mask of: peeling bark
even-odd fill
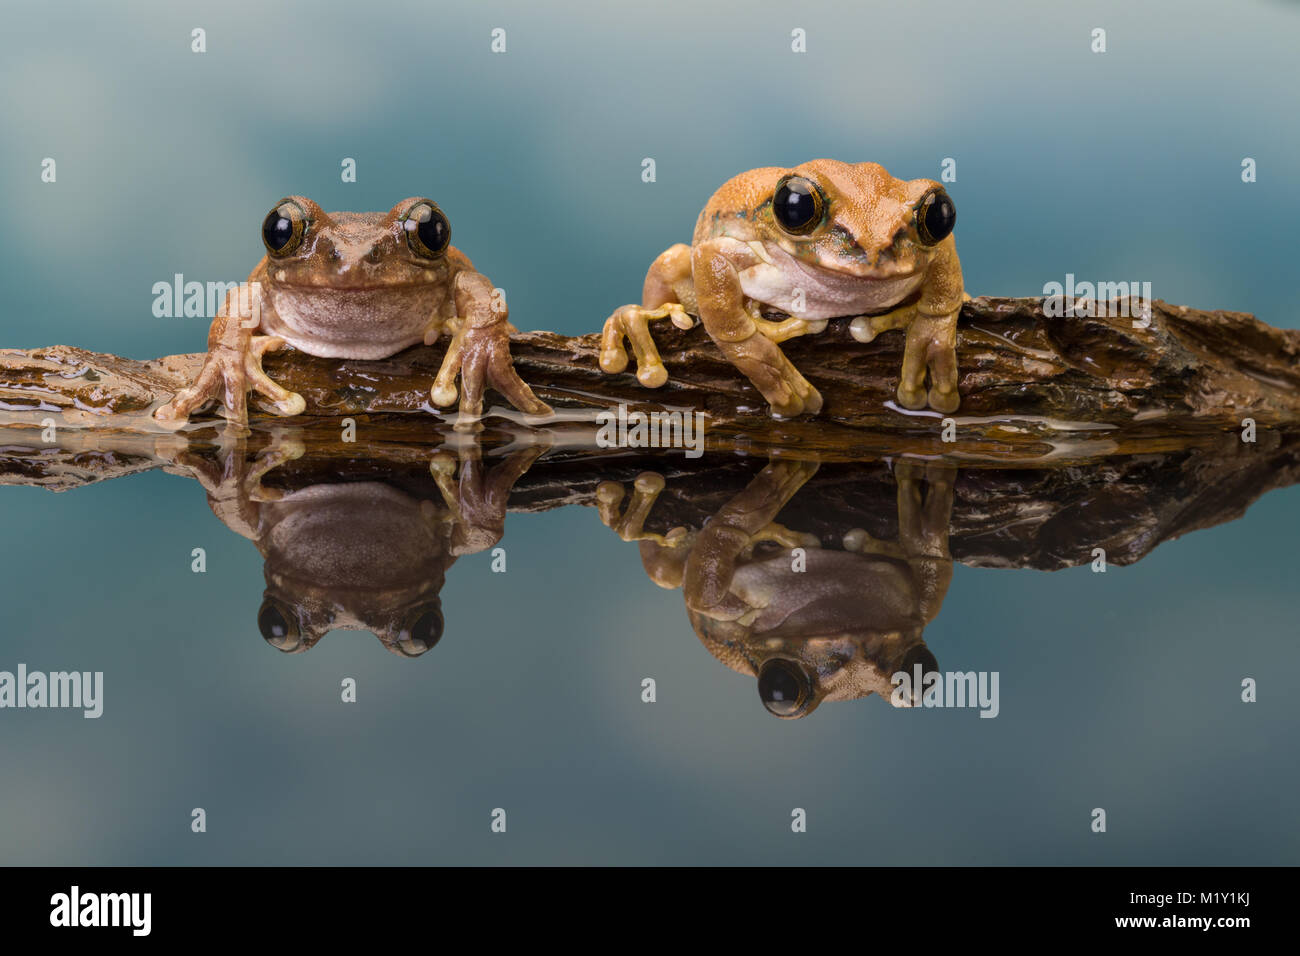
[[[983,297],[964,304],[958,331],[961,409],[954,417],[967,451],[981,456],[1038,445],[1043,455],[1067,441],[1081,443],[1083,457],[1164,447],[1173,439],[1208,431],[1236,429],[1249,417],[1262,429],[1288,430],[1300,426],[1300,331],[1275,329],[1244,313],[1196,310],[1155,301],[1147,328],[1138,328],[1130,317],[1044,316],[1042,299]],[[886,332],[869,345],[855,342],[844,319],[831,321],[825,332],[788,341],[781,347],[826,399],[820,416],[773,422],[758,391],[725,360],[700,326],[684,332],[664,321],[654,332],[671,379],[660,390],[642,388],[630,372],[608,376],[598,369],[599,335],[568,337],[546,332],[519,332],[512,345],[520,375],[568,422],[585,422],[594,436],[594,412],[623,403],[644,411],[705,411],[711,448],[736,443],[756,451],[784,447],[843,458],[888,453],[902,440],[937,442],[941,415],[902,411],[894,405],[904,333]],[[139,361],[62,346],[0,352],[0,425],[33,425],[52,415],[60,427],[147,434],[158,431],[148,413],[196,375],[202,353]],[[301,419],[284,420],[252,409],[252,427],[289,424],[330,430],[344,416],[370,416],[398,440],[416,430],[427,439],[438,419],[429,413],[428,392],[445,350],[441,344],[413,347],[384,360],[322,360],[291,349],[268,355],[264,367],[273,378],[303,395],[308,409]],[[222,421],[211,416],[190,424],[195,431]],[[509,409],[497,408],[500,418],[519,421]]]

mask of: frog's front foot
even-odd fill
[[[632,499],[621,516],[618,510],[626,495],[622,483],[611,481],[601,482],[596,491],[596,502],[601,521],[625,541],[652,541],[666,547],[673,547],[685,539],[687,533],[684,527],[674,528],[666,535],[644,531],[644,524],[665,484],[663,477],[655,472],[642,472],[634,481]]]
[[[459,459],[444,451],[436,452],[430,462],[430,472],[439,489],[454,527],[452,554],[459,555],[480,552],[494,546],[503,536],[510,494],[516,483],[551,446],[550,438],[543,438],[510,454],[505,460],[488,470],[483,467],[480,446],[476,440],[460,450]],[[460,468],[459,478],[455,478],[458,460]]]
[[[680,303],[669,303],[654,309],[647,309],[637,305],[622,306],[607,319],[603,327],[599,365],[604,372],[612,374],[623,372],[629,362],[623,339],[631,343],[637,362],[637,379],[645,387],[658,388],[667,382],[668,374],[649,330],[648,322],[669,317],[678,328],[691,329],[695,322]]]
[[[510,324],[503,319],[485,322],[473,322],[454,334],[430,394],[434,404],[444,408],[457,401],[456,376],[461,376],[459,412],[454,428],[459,431],[473,430],[481,417],[485,387],[489,384],[499,392],[517,409],[527,415],[542,417],[552,414],[552,408],[537,397],[531,388],[516,372],[510,348]]]
[[[899,404],[908,409],[923,409],[928,406],[938,412],[948,414],[958,410],[960,401],[955,343],[957,313],[946,316],[927,316],[919,313],[907,329],[902,370],[897,393]],[[924,387],[927,368],[930,376],[930,386],[928,394]]]
[[[271,409],[280,416],[292,416],[303,412],[306,402],[301,396],[282,387],[271,379],[262,368],[262,358],[266,352],[282,348],[287,343],[279,336],[252,336],[244,349],[221,344],[210,350],[194,383],[182,389],[168,402],[154,412],[154,419],[166,428],[178,428],[185,424],[192,413],[213,400],[222,403],[226,419],[241,426],[247,424],[247,395],[250,390],[268,397]]]
[[[725,357],[754,384],[769,404],[769,413],[775,418],[793,418],[803,414],[816,415],[821,409],[824,402],[820,393],[787,358],[773,340],[757,330],[743,341],[716,341]]]

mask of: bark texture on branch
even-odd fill
[[[954,560],[973,566],[1053,570],[1092,562],[1094,548],[1104,548],[1109,564],[1132,564],[1165,541],[1239,518],[1263,493],[1300,482],[1300,435],[1271,432],[1249,445],[1232,433],[1218,434],[1216,443],[1161,452],[1114,456],[1093,463],[962,467],[955,471],[949,547]],[[748,484],[766,460],[714,453],[694,462],[679,455],[553,448],[517,481],[508,499],[511,513],[536,512],[577,505],[594,507],[599,484],[610,480],[629,486],[647,470],[665,477],[665,486],[645,521],[645,530],[662,534],[678,526],[696,530]],[[0,484],[35,486],[60,491],[157,469],[192,478],[192,472],[174,463],[191,449],[229,470],[231,457],[249,464],[283,437],[255,435],[231,448],[182,437],[81,432],[63,436],[63,446],[44,446],[34,430],[12,432],[0,446]],[[896,465],[885,461],[826,462],[779,515],[783,525],[817,535],[826,547],[835,547],[849,529],[861,527],[880,540],[898,537]],[[303,443],[303,455],[266,473],[263,486],[283,491],[355,481],[381,481],[418,499],[441,500],[430,471],[431,451],[427,446],[387,442],[348,444]],[[500,460],[500,452],[480,447],[466,450],[482,454],[486,465]],[[196,483],[196,507],[203,496]]]
[[[1044,316],[1042,298],[982,298],[965,303],[959,324],[958,351],[962,405],[955,417],[963,440],[982,442],[984,451],[1075,436],[1121,453],[1190,432],[1236,428],[1249,417],[1261,428],[1289,430],[1300,426],[1300,331],[1275,329],[1244,313],[1196,310],[1155,301],[1146,329],[1127,316]],[[595,411],[622,403],[647,411],[683,409],[707,412],[711,446],[740,439],[756,450],[784,446],[826,451],[881,452],[881,436],[936,436],[941,415],[902,411],[893,404],[902,357],[903,332],[885,332],[869,345],[855,342],[844,319],[831,321],[825,332],[783,342],[785,354],[822,392],[826,403],[819,417],[771,421],[761,396],[722,356],[700,326],[684,332],[663,321],[653,330],[671,378],[656,390],[642,388],[630,372],[608,376],[598,369],[599,335],[568,337],[546,332],[521,332],[512,348],[520,375],[568,421],[592,421]],[[202,353],[139,361],[62,346],[0,352],[0,424],[32,425],[54,413],[60,426],[144,433],[157,431],[148,413],[196,375]],[[302,422],[346,416],[420,416],[410,424],[426,430],[433,422],[427,394],[444,353],[442,342],[375,361],[327,360],[290,350],[268,355],[264,367],[273,378],[304,396],[308,407]],[[253,425],[293,422],[253,410]],[[194,429],[218,422],[211,416],[192,422]]]

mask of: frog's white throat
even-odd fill
[[[925,280],[924,270],[887,278],[858,277],[805,265],[775,245],[768,244],[764,246],[765,261],[741,271],[739,276],[743,293],[751,299],[796,317],[810,319],[826,319],[879,312],[895,306],[916,291]]]
[[[359,290],[341,290],[280,286],[272,291],[270,313],[262,319],[267,333],[281,335],[295,348],[319,357],[370,359],[384,358],[423,340],[425,333],[436,320],[434,316],[442,299],[440,286],[413,285]]]

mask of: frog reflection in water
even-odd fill
[[[455,478],[457,459],[445,452],[435,453],[430,468],[442,502],[418,498],[391,484],[373,481],[321,483],[290,491],[262,487],[261,478],[272,469],[303,454],[301,443],[277,441],[248,464],[241,439],[219,464],[182,446],[165,454],[173,463],[169,470],[191,474],[203,484],[212,510],[226,526],[253,541],[264,557],[265,593],[256,624],[267,643],[288,654],[311,649],[330,629],[370,630],[388,650],[405,657],[420,656],[440,641],[444,628],[440,594],[447,571],[459,556],[493,547],[502,537],[510,488],[549,447],[542,443],[518,450],[492,469],[483,468],[478,443],[469,443],[461,453],[459,478]]]
[[[788,360],[777,344],[793,337],[822,331],[830,318],[853,317],[849,331],[858,342],[870,342],[882,331],[906,329],[906,340],[896,399],[904,408],[954,412],[959,406],[955,326],[965,294],[954,238],[955,206],[941,185],[933,180],[898,180],[877,163],[852,164],[822,159],[790,169],[762,168],[743,173],[724,184],[707,203],[697,221],[691,246],[676,244],[656,258],[645,278],[641,304],[621,307],[605,322],[599,362],[605,373],[623,372],[629,363],[623,339],[630,341],[638,363],[637,379],[649,388],[663,385],[669,378],[647,323],[668,317],[680,328],[691,328],[695,313],[724,356],[754,384],[778,418],[818,413],[823,397]]]
[[[266,253],[250,275],[245,293],[233,290],[210,328],[207,357],[195,381],[154,412],[155,419],[165,427],[180,428],[189,416],[215,399],[224,405],[226,417],[239,427],[247,423],[247,393],[259,394],[273,413],[288,417],[304,411],[305,399],[272,380],[262,368],[263,355],[288,345],[314,356],[364,360],[385,358],[417,343],[432,344],[446,330],[452,337],[429,395],[436,405],[449,406],[457,400],[456,375],[462,375],[462,392],[457,428],[470,429],[481,414],[484,389],[490,383],[526,415],[545,416],[552,411],[515,372],[510,351],[510,325],[504,305],[490,281],[475,270],[468,257],[450,245],[450,224],[434,202],[417,196],[401,201],[386,213],[327,213],[308,197],[290,196],[277,203],[263,222],[262,237]]]
[[[876,693],[890,700],[894,690],[892,675],[920,664],[925,672],[937,670],[937,662],[923,641],[922,630],[937,614],[952,577],[952,561],[947,548],[955,471],[949,466],[901,461],[895,467],[899,529],[898,541],[876,540],[859,528],[843,534],[841,550],[821,547],[817,537],[788,529],[773,520],[819,468],[816,463],[779,461],[770,463],[697,532],[677,527],[664,536],[645,532],[643,525],[665,483],[659,475],[647,472],[637,478],[627,510],[618,512],[625,493],[622,484],[606,481],[596,491],[602,521],[626,540],[638,540],[646,572],[660,587],[682,588],[691,624],[709,652],[734,670],[757,677],[761,702],[772,715],[787,719],[807,716],[824,700],[849,700]],[[793,548],[805,549],[804,570],[795,570]]]

